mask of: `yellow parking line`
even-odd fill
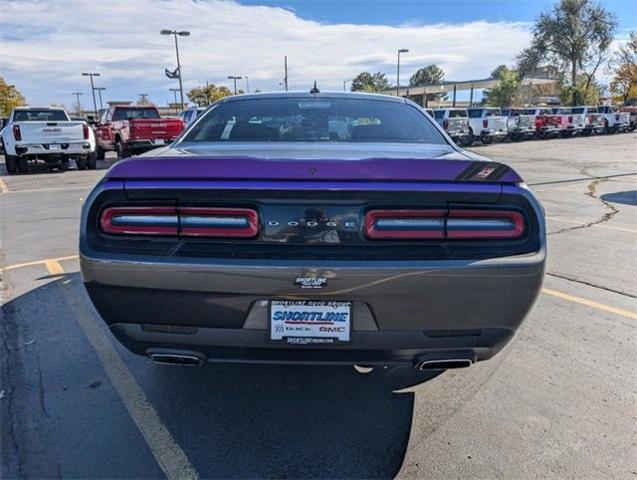
[[[1,177],[0,179],[0,193],[9,193],[10,191],[9,189]]]
[[[546,288],[542,288],[542,293],[565,300],[587,306],[593,308],[611,313],[635,320],[637,320],[637,313],[610,306],[561,292]]]
[[[77,295],[73,286],[67,283],[60,284],[66,303],[73,313],[76,320],[90,343],[96,352],[105,372],[118,393],[130,415],[149,447],[156,460],[168,479],[197,479],[198,475],[184,452],[164,425],[142,389],[102,329],[97,324],[93,315],[82,298]],[[65,272],[57,260],[49,260],[44,262],[49,272],[54,276]]]
[[[593,224],[592,227],[620,231],[630,233],[637,234],[637,230],[630,229],[626,228],[607,225]],[[568,219],[564,219],[559,217],[547,216],[546,219],[550,220],[584,226],[586,225],[586,223],[572,220]]]
[[[22,268],[37,265],[44,264],[48,266],[48,262],[58,262],[68,260],[77,259],[80,257],[77,255],[72,255],[70,256],[59,257],[53,258],[45,259],[16,264],[5,266],[0,266],[0,270],[10,270]]]

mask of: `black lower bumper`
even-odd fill
[[[194,328],[187,330],[171,330],[170,326],[156,327],[138,324],[115,324],[110,327],[112,332],[130,351],[142,355],[150,355],[158,353],[186,354],[196,356],[205,362],[320,364],[349,365],[353,364],[374,365],[396,365],[415,366],[422,362],[465,359],[472,363],[491,358],[513,337],[514,331],[506,329],[494,329],[446,331],[354,331],[350,342],[338,344],[301,347],[270,341],[267,329]]]

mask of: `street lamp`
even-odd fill
[[[102,95],[102,91],[106,90],[106,88],[104,87],[95,87],[95,89],[98,93],[100,108],[100,110],[103,109]]]
[[[169,90],[173,92],[174,96],[174,101],[175,109],[177,114],[179,113],[178,111],[177,104],[178,106],[177,97],[177,92],[180,91],[178,88],[170,88]]]
[[[246,84],[246,93],[250,93],[249,80],[249,79],[248,75],[245,76]]]
[[[233,80],[234,82],[234,93],[236,96],[237,92],[237,80],[240,80],[244,77],[240,76],[229,76],[226,78]]]
[[[95,94],[94,79],[94,77],[97,77],[101,75],[98,73],[88,73],[84,72],[83,74],[82,72],[82,76],[90,76],[91,90],[94,107],[94,111],[96,115],[97,113],[97,106]]]
[[[399,49],[397,53],[397,83],[396,90],[397,96],[399,96],[400,82],[400,57],[401,53],[407,53],[410,51],[407,49]]]
[[[183,92],[182,73],[179,54],[178,43],[177,37],[182,36],[186,37],[190,35],[190,32],[186,31],[180,31],[163,29],[160,32],[161,35],[174,35],[176,53],[177,63],[177,67],[179,83],[181,110],[184,110],[184,97]]]
[[[149,95],[148,93],[139,93],[138,95],[140,98],[140,104],[143,105],[147,105],[147,99]]]
[[[347,83],[351,81],[347,80],[343,80],[343,91],[347,91]]]
[[[80,115],[81,115],[81,110],[80,99],[79,97],[84,94],[81,92],[72,92],[72,96],[73,94],[76,98],[77,110],[77,114]]]

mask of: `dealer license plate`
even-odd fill
[[[165,140],[163,139],[155,139],[154,142],[155,145],[163,145],[165,144]]]
[[[59,151],[61,150],[61,146],[58,144],[50,144],[49,146],[49,150],[52,151]]]
[[[284,341],[290,344],[325,344],[341,342],[346,342],[350,341],[351,317],[351,302],[309,301],[270,301],[270,338],[274,341]]]

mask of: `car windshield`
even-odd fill
[[[33,121],[68,121],[69,119],[66,113],[62,110],[41,109],[43,110],[19,110],[15,111],[13,120],[14,122]]]
[[[113,117],[113,121],[136,119],[158,119],[160,118],[159,114],[156,109],[152,108],[116,108]]]
[[[254,98],[220,103],[205,114],[185,135],[182,142],[381,142],[446,144],[445,140],[427,117],[415,107],[403,103],[368,99],[324,98]]]
[[[584,107],[577,107],[579,108],[574,108],[572,109],[572,113],[577,114],[583,114],[585,109]]]
[[[468,116],[466,110],[450,110],[449,114],[449,118],[465,118]]]

